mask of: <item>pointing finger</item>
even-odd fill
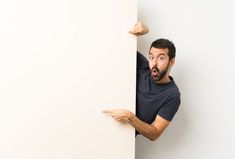
[[[110,110],[104,110],[101,112],[109,114],[113,112]]]

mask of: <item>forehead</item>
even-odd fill
[[[149,54],[156,56],[161,55],[168,55],[168,48],[156,48],[152,47],[149,52]]]

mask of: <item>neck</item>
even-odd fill
[[[165,75],[161,80],[157,81],[156,82],[156,83],[161,84],[172,82],[171,81],[169,77],[169,75]]]

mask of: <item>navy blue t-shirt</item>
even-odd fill
[[[137,51],[137,79],[136,110],[136,114],[139,119],[149,124],[150,124],[155,120],[156,116],[157,115],[158,115],[167,120],[170,121],[172,120],[179,107],[180,103],[180,94],[179,90],[172,77],[170,75],[170,78],[171,82],[164,84],[155,83],[150,74],[149,64],[147,59],[141,54]]]

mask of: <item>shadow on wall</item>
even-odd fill
[[[160,138],[154,141],[151,141],[141,135],[138,135],[136,139],[136,159],[146,159],[157,158],[157,156],[165,156],[166,159],[168,155],[171,155],[174,151],[178,151],[176,147],[181,147],[180,145],[185,141],[187,137],[186,137],[190,129],[190,117],[188,116],[189,112],[188,113],[189,109],[187,106],[189,102],[183,99],[185,99],[187,95],[184,95],[183,92],[185,86],[183,85],[184,81],[184,74],[182,69],[181,71],[177,71],[177,76],[173,75],[177,80],[176,82],[180,89],[181,93],[181,104],[179,109],[172,122],[161,136]]]

